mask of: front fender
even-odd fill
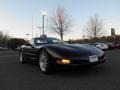
[[[40,50],[45,49],[51,57],[55,59],[60,59],[64,57],[60,54],[60,52],[55,50],[55,49],[48,47],[43,47],[39,50],[42,51]]]

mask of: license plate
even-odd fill
[[[92,55],[94,56],[89,56],[90,62],[97,62],[98,60],[98,59],[97,55]]]

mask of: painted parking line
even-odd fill
[[[0,57],[13,57],[18,56],[20,55],[0,55]]]

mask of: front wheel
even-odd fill
[[[39,56],[39,66],[41,71],[46,74],[50,73],[52,70],[52,62],[49,60],[51,59],[47,51],[46,50],[42,50]]]
[[[24,62],[25,64],[25,62],[22,51],[19,53],[19,62],[23,64]]]

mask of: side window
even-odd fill
[[[28,42],[32,45],[35,45],[34,40],[35,39],[32,39]]]
[[[44,43],[45,42],[41,39],[36,39],[35,41],[35,45],[43,45]]]

